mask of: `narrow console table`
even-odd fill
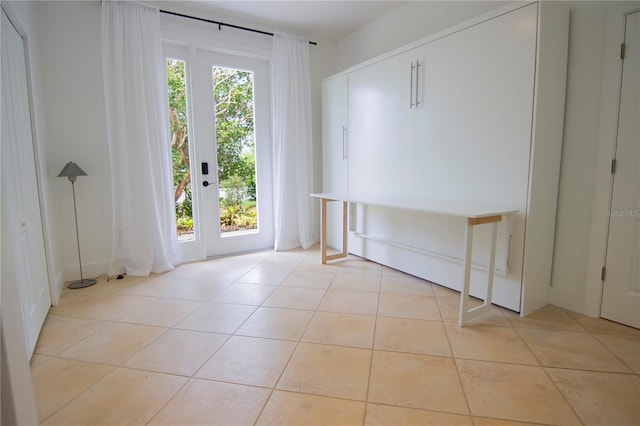
[[[463,261],[463,284],[460,296],[459,325],[462,326],[470,320],[487,312],[491,306],[494,276],[497,233],[497,226],[504,216],[514,214],[518,210],[508,210],[483,206],[476,206],[462,203],[444,202],[367,194],[333,193],[317,193],[310,196],[321,199],[321,247],[322,263],[347,257],[348,203],[386,207],[439,215],[460,217],[466,219],[465,247]],[[487,292],[482,305],[468,310],[468,300],[470,285],[474,227],[482,224],[492,224],[490,256],[488,270]],[[342,252],[327,255],[327,206],[328,202],[342,202],[343,206],[342,225]]]

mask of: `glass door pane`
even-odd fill
[[[191,179],[189,151],[189,136],[187,108],[186,72],[185,61],[177,59],[167,58],[166,64],[169,105],[169,114],[171,137],[171,147],[173,167],[174,194],[177,236],[180,241],[187,241],[194,240],[195,230],[193,213]]]
[[[220,215],[219,230],[221,237],[226,237],[258,232],[258,204],[256,188],[255,134],[254,117],[254,72],[216,66],[212,66],[212,77],[214,105],[215,135],[217,145],[218,193]]]

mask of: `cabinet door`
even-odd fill
[[[415,180],[414,193],[416,197],[461,201],[478,205],[509,206],[520,211],[509,225],[503,221],[499,226],[496,260],[499,269],[494,288],[495,302],[515,310],[520,310],[521,287],[529,181],[535,72],[537,5],[532,4],[422,46],[416,55],[424,58],[419,81],[421,104],[416,110],[415,141]],[[414,218],[412,246],[458,258],[463,254],[461,227],[455,220],[435,219],[421,216]],[[475,235],[474,262],[485,265],[489,255],[489,230],[480,226]],[[453,272],[442,279],[445,284],[457,282]],[[485,288],[472,286],[472,290],[482,294]]]
[[[349,187],[352,192],[382,194],[410,195],[413,177],[413,126],[415,94],[413,88],[415,73],[412,67],[416,61],[412,51],[395,56],[350,73],[349,80]]]
[[[430,198],[463,200],[470,203],[505,204],[526,211],[535,66],[537,6],[531,5],[442,38],[418,48],[414,56],[425,58],[421,62],[419,84],[421,103],[416,111],[415,140],[415,195]]]
[[[322,94],[323,110],[323,192],[347,192],[348,165],[347,118],[347,75],[342,75],[324,81]]]
[[[323,115],[323,192],[335,192],[342,193],[348,191],[348,139],[347,131],[348,120],[347,75],[342,75],[324,80],[322,93]],[[329,203],[327,213],[327,246],[338,249],[342,247],[342,203]]]

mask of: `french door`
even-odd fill
[[[174,197],[176,205],[177,233],[182,260],[189,261],[210,257],[273,247],[273,203],[271,193],[271,143],[268,62],[258,59],[194,48],[165,45],[174,175]]]

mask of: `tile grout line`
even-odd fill
[[[325,291],[323,297],[314,311],[312,316],[305,328],[296,344],[296,345],[280,374],[263,406],[254,423],[254,426],[258,422],[277,387],[295,354],[303,341],[305,335],[311,323],[318,312],[326,312],[324,311],[319,311],[322,301],[329,291],[339,271],[336,271],[329,285],[324,289]],[[285,389],[280,391],[294,394],[298,394],[329,398],[349,401],[364,402],[365,406],[365,413],[363,413],[363,421],[366,414],[366,396],[364,401],[355,400],[339,397],[314,394],[303,392],[294,392]],[[331,344],[333,345],[322,344],[323,346],[346,347],[346,346]],[[345,314],[342,312],[336,312],[340,314]],[[379,302],[379,296],[378,298],[378,304]],[[375,337],[375,331],[374,333],[374,339]]]
[[[582,419],[578,414],[574,407],[567,398],[565,394],[561,390],[540,361],[540,360],[528,343],[521,334],[517,327],[514,327],[518,335],[525,345],[533,355],[536,360],[539,364],[539,368],[543,371],[548,380],[552,383],[554,387],[559,393],[562,397],[567,405],[571,410],[581,424],[583,425],[585,424]]]
[[[76,400],[81,396],[88,392],[108,377],[112,375],[117,371],[119,367],[107,364],[94,362],[93,364],[111,367],[114,369],[101,377],[89,386],[80,392],[68,401],[60,406],[46,417],[39,421],[40,424],[44,423],[45,421],[49,419]],[[68,359],[66,358],[53,357],[51,358],[64,359]],[[77,359],[73,361],[78,361]],[[86,362],[85,360],[81,362]]]
[[[548,372],[546,367],[542,366],[540,367],[546,376],[551,382],[556,389],[560,394],[569,407],[576,417],[577,420],[583,425],[585,425],[585,423],[573,405],[568,399],[567,397],[558,386],[555,380],[553,380],[553,379]]]
[[[635,371],[604,344],[597,339],[591,332],[582,333],[582,332],[562,330],[556,330],[524,328],[515,327],[516,331],[529,350],[535,357],[541,367],[580,371],[591,372],[597,372],[613,374],[636,375]],[[622,366],[626,367],[629,371],[628,372],[620,371],[615,371],[582,367],[577,367],[546,365],[540,361],[531,347],[521,333],[519,329],[529,330],[533,330],[548,333],[578,333],[582,335],[587,334],[593,339],[595,343],[606,350],[616,361],[620,362]]]
[[[115,373],[118,369],[122,369],[149,372],[185,378],[185,382],[156,412],[149,421],[157,415],[160,411],[193,377],[184,376],[163,372],[125,367],[124,364],[129,360],[145,350],[170,330],[175,329],[175,326],[181,322],[177,321],[173,326],[168,327],[153,325],[150,327],[163,328],[164,332],[159,335],[138,351],[119,364],[115,365],[92,361],[70,358],[65,358],[60,355],[64,352],[81,343],[97,335],[106,329],[115,327],[121,324],[128,325],[135,325],[150,326],[145,324],[129,323],[114,319],[88,318],[62,314],[58,313],[50,313],[51,309],[47,315],[54,315],[65,318],[76,318],[104,322],[104,326],[77,342],[59,352],[55,355],[46,355],[36,352],[33,353],[50,357],[43,364],[45,364],[53,358],[104,366],[112,368],[110,372],[96,381],[59,407],[41,421],[45,421],[94,387],[108,377]],[[121,295],[127,297],[138,297],[150,299],[148,302],[136,308],[131,312],[124,315],[121,319],[126,317],[143,308],[155,301],[164,298],[160,296],[138,295],[126,293],[110,292],[93,292],[88,294],[97,298],[106,295]],[[223,344],[218,347],[214,353],[214,355],[231,336],[230,334]],[[163,297],[172,300],[182,300],[182,299],[171,297]],[[194,311],[186,315],[185,318],[194,312],[198,309],[197,307]],[[185,281],[190,281],[190,279],[185,279]],[[222,288],[218,293],[224,290]],[[201,306],[207,303],[203,302]],[[196,369],[195,375],[199,369]]]
[[[222,381],[211,380],[203,378],[197,378],[196,376],[202,369],[220,350],[235,334],[257,310],[261,307],[264,301],[259,306],[252,305],[255,309],[247,317],[243,322],[236,327],[232,333],[227,335],[227,337],[205,361],[195,370],[191,376],[187,378],[185,382],[154,414],[145,424],[148,424],[168,405],[171,400],[176,397],[181,390],[194,380],[205,380],[223,383]],[[216,296],[235,283],[245,274],[243,274],[223,289],[216,293]],[[204,302],[201,307],[197,308],[183,319],[183,320],[192,314],[203,306],[212,301]],[[247,273],[254,269],[262,262],[260,262],[248,270]],[[171,329],[180,330],[183,330],[174,328],[182,321],[178,321]],[[214,333],[215,334],[227,334],[225,333]],[[236,383],[231,383],[229,384],[240,385]],[[213,333],[212,332],[203,331],[207,333]]]
[[[373,371],[373,360],[375,352],[375,346],[377,330],[378,320],[382,290],[382,271],[379,278],[379,288],[377,300],[375,317],[374,326],[373,338],[371,350],[371,354],[369,364],[369,370],[368,375],[367,386],[365,396],[363,417],[362,426],[366,425],[367,410],[369,406],[369,397],[371,385],[371,378]]]
[[[463,384],[461,375],[459,369],[458,363],[458,359],[456,358],[455,353],[452,346],[449,335],[443,321],[442,325],[449,347],[451,354],[451,359],[452,359],[458,380],[459,385],[463,395],[467,409],[468,415],[470,416],[472,424],[475,425],[475,421],[473,418],[473,414],[469,402],[468,397]]]
[[[633,374],[638,375],[639,373],[634,370],[631,366],[610,349],[608,345],[604,344],[601,340],[597,338],[594,334],[604,334],[610,336],[611,336],[611,334],[599,333],[593,333],[589,331],[588,330],[589,335],[609,352],[616,359],[626,367],[631,372],[629,373],[622,373],[625,374]],[[620,335],[616,335],[614,336],[618,336]]]
[[[200,380],[194,376],[202,369],[202,368],[224,345],[231,338],[233,334],[229,334],[223,342],[216,349],[190,376],[186,376],[164,372],[160,372],[151,370],[138,369],[129,367],[120,366],[120,368],[126,368],[139,371],[149,371],[155,373],[164,374],[184,378],[185,380],[183,384],[161,405],[145,423],[145,424],[149,424],[185,387],[195,379]],[[178,324],[211,301],[203,301],[197,300],[201,302],[199,306],[179,320],[154,340],[127,360],[123,362],[123,365],[129,360],[149,347],[162,336],[166,334],[170,330],[175,330],[180,331],[185,330],[189,331],[223,335],[227,333],[216,333],[198,330],[192,330],[176,328]],[[215,293],[219,294],[237,281],[237,279]],[[170,296],[166,299],[175,300],[186,300],[181,298],[171,297]],[[247,319],[256,311],[257,307],[247,318]],[[242,326],[241,323],[234,332]],[[192,281],[192,279],[185,279],[185,281]]]
[[[320,301],[317,306],[307,324],[304,329],[300,334],[299,338],[296,340],[296,344],[291,353],[277,379],[274,383],[270,390],[269,394],[265,400],[260,410],[253,423],[254,426],[255,426],[263,414],[265,409],[269,403],[277,387],[289,365],[294,356],[297,351],[308,328],[316,314],[321,301]],[[331,284],[335,278],[335,274],[324,293],[323,298],[326,294]],[[285,278],[282,282],[284,282]]]
[[[191,382],[191,378],[184,376],[178,376],[185,378],[184,382],[161,406],[151,415],[149,419],[145,421],[145,425],[148,425],[177,395]],[[166,374],[165,372],[161,374]]]
[[[292,351],[277,379],[270,388],[257,385],[250,385],[239,383],[195,377],[205,364],[211,360],[232,337],[241,335],[236,333],[260,307],[268,308],[264,304],[269,295],[258,305],[249,305],[229,303],[233,305],[254,306],[255,308],[243,322],[230,334],[205,331],[184,329],[195,332],[222,335],[226,335],[225,339],[207,359],[189,376],[129,367],[124,366],[129,360],[150,347],[170,330],[183,330],[176,327],[182,320],[170,327],[154,325],[125,322],[121,320],[112,320],[78,317],[55,313],[51,314],[62,318],[79,319],[84,319],[106,323],[103,327],[77,342],[54,355],[49,355],[36,352],[34,353],[50,358],[38,365],[44,365],[53,359],[63,359],[103,366],[112,368],[112,370],[83,390],[61,406],[57,408],[42,421],[49,419],[54,415],[80,397],[88,392],[104,380],[119,370],[129,370],[149,372],[184,378],[185,382],[154,412],[146,422],[151,422],[192,380],[203,380],[245,386],[262,389],[270,389],[268,396],[266,397],[254,422],[255,425],[263,414],[285,372],[290,365],[295,354],[302,343],[308,343],[303,341],[305,335],[313,321],[320,311],[320,301],[314,310],[304,309],[271,307],[269,308],[286,309],[301,311],[308,311],[313,313],[295,343]],[[120,324],[148,326],[158,328],[165,328],[164,332],[149,342],[133,355],[119,365],[112,365],[99,362],[82,360],[70,358],[65,358],[60,355],[71,348],[98,334],[106,328],[109,328]],[[630,373],[593,370],[586,370],[582,368],[550,367],[545,367],[522,336],[523,330],[534,329],[549,332],[555,331],[537,327],[523,326],[516,326],[509,316],[505,315],[508,322],[533,356],[539,365],[535,366],[511,362],[491,361],[455,357],[450,338],[445,326],[450,323],[445,321],[440,306],[440,298],[433,293],[440,316],[440,321],[411,318],[406,319],[433,322],[439,322],[445,329],[445,333],[460,385],[464,396],[471,422],[476,424],[470,409],[468,397],[462,384],[460,372],[458,368],[458,360],[468,360],[479,361],[504,365],[519,365],[542,368],[547,378],[561,395],[580,423],[584,423],[573,406],[550,375],[551,369],[558,369],[576,371],[628,375],[640,377],[640,375],[631,368],[606,345],[597,338],[596,334],[623,336],[627,334],[591,331],[578,322],[582,330],[573,332],[588,333],[593,340],[597,341],[599,345],[604,346],[612,355],[632,372]],[[279,390],[282,392],[358,402],[364,402],[363,425],[366,420],[367,409],[369,405],[369,396],[373,366],[373,357],[376,350],[375,347],[378,319],[386,318],[379,313],[381,300],[382,286],[381,282],[377,293],[378,297],[375,314],[373,338],[371,346],[371,353],[365,401],[318,394],[285,390]],[[281,287],[283,282],[300,268],[305,262],[308,256],[317,255],[317,251],[306,256],[296,264],[296,266],[276,287]],[[160,296],[139,295],[124,293],[112,293],[127,296],[141,297],[153,299],[184,300],[179,298]],[[276,338],[253,336],[246,336],[267,340],[292,342],[294,341]],[[334,347],[353,347],[338,343],[316,343],[322,345]],[[421,411],[447,413],[449,412],[422,408],[404,407]],[[202,304],[184,317],[186,318],[206,303],[214,302],[212,300],[204,301],[198,300]],[[218,295],[230,286],[237,283],[240,278],[238,278],[216,293]],[[321,300],[327,295],[331,287],[331,283],[324,290]],[[151,302],[137,308],[131,313],[126,314],[125,317],[142,309]],[[397,405],[382,403],[380,405],[403,408],[402,405]],[[394,351],[384,351],[410,354],[412,352]],[[333,274],[332,283],[338,273],[336,270]],[[101,297],[103,293],[90,293]],[[360,316],[373,316],[365,314],[352,314]],[[250,270],[262,263],[262,261],[254,265]],[[385,274],[382,268],[381,277]],[[575,318],[569,314],[572,319],[577,322]],[[346,314],[344,311],[335,313]],[[403,317],[389,317],[393,318],[405,318]],[[428,355],[437,357],[439,355]],[[461,413],[450,413],[459,415]],[[104,294],[112,294],[105,292]],[[352,291],[361,292],[357,290]]]

